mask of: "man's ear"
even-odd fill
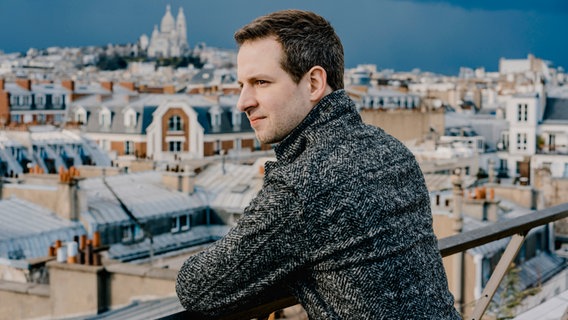
[[[310,69],[308,73],[310,86],[310,100],[316,103],[320,101],[323,97],[332,92],[331,87],[327,83],[327,74],[324,68],[320,66],[315,66]]]

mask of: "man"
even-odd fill
[[[364,125],[353,104],[343,89],[343,47],[333,28],[325,19],[311,12],[287,10],[260,17],[235,33],[238,46],[238,80],[242,88],[238,109],[246,113],[258,139],[263,143],[275,143],[276,162],[266,162],[263,188],[247,208],[235,227],[222,239],[206,250],[188,259],[179,272],[176,289],[181,302],[186,309],[208,315],[220,315],[250,308],[280,296],[292,294],[303,306],[311,319],[459,319],[450,293],[431,223],[430,201],[422,174],[412,154],[398,141],[380,129]]]

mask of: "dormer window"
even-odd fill
[[[77,123],[86,124],[87,122],[87,113],[85,109],[81,107],[82,108],[78,108],[75,113],[75,120]]]
[[[242,113],[238,110],[235,107],[232,111],[232,115],[233,129],[235,131],[239,131],[241,128],[241,121]]]
[[[211,120],[211,124],[213,131],[219,131],[221,126],[221,113],[222,111],[220,107],[219,106],[215,106],[210,109]]]
[[[182,118],[178,115],[174,115],[168,119],[168,131],[182,131],[183,124],[182,122]]]
[[[35,97],[35,102],[38,107],[44,107],[45,105],[45,95],[41,94],[37,94]]]
[[[185,215],[175,216],[177,217],[172,217],[171,222],[171,231],[172,233],[176,233],[181,231],[185,231],[189,230],[191,226],[190,221],[190,215],[188,214],[183,214]]]
[[[128,109],[124,114],[124,126],[127,128],[133,128],[136,126],[136,122],[137,114],[134,110],[130,109]]]
[[[109,128],[111,125],[111,111],[105,108],[103,109],[102,109],[99,115],[99,125],[104,128]]]
[[[53,95],[52,98],[52,102],[53,106],[61,106],[62,102],[62,100],[61,96],[57,95]]]

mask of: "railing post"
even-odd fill
[[[464,194],[462,185],[463,181],[461,177],[461,168],[455,168],[450,182],[453,184],[453,202],[454,200],[452,217],[453,221],[453,228],[454,234],[461,234],[463,227],[463,194]],[[464,253],[463,251],[456,254],[453,258],[453,269],[454,279],[453,277],[455,306],[460,314],[464,313],[464,257]]]
[[[481,298],[477,301],[471,319],[474,320],[480,320],[485,312],[499,285],[506,274],[511,263],[515,258],[525,239],[527,232],[513,235],[510,241],[482,293]]]

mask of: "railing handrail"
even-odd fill
[[[560,205],[548,208],[518,217],[496,222],[491,225],[468,231],[455,235],[439,239],[438,243],[438,247],[442,256],[445,257],[498,240],[517,234],[526,233],[536,227],[541,226],[568,217],[568,202]],[[225,316],[214,318],[220,320],[247,319],[257,318],[265,316],[274,311],[282,309],[293,305],[297,303],[296,299],[292,297],[286,297],[251,309]],[[208,319],[210,318],[200,317],[184,311],[161,318],[166,320],[181,319]]]
[[[476,247],[520,233],[527,232],[536,227],[540,226],[568,217],[568,202],[560,205],[544,209],[525,215],[497,222],[488,226],[468,231],[455,235],[439,239],[438,243],[438,247],[442,256],[444,257]]]

